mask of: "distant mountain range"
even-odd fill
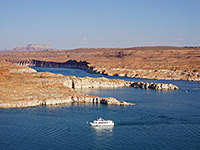
[[[52,48],[48,45],[34,44],[27,44],[27,46],[19,46],[10,50],[15,51],[50,51],[55,49]]]

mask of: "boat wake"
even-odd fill
[[[157,125],[168,124],[172,124],[170,122],[166,122],[166,121],[161,122],[157,121],[159,122],[130,122],[116,123],[115,126],[146,126]]]

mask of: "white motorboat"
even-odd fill
[[[92,121],[94,122],[90,122],[90,125],[93,126],[114,126],[114,122],[111,120],[105,120],[101,118],[103,117],[101,117],[97,120]]]

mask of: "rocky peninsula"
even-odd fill
[[[134,105],[133,103],[129,103],[124,101],[120,101],[116,99],[111,97],[107,98],[103,98],[95,96],[91,96],[84,94],[79,93],[72,88],[68,87],[67,81],[75,78],[76,77],[64,76],[60,74],[56,74],[45,72],[38,72],[28,67],[9,63],[7,62],[1,61],[0,66],[0,94],[1,92],[0,99],[0,108],[6,108],[27,107],[43,105],[53,105],[71,103],[94,103],[112,105]]]
[[[84,94],[78,93],[75,89],[86,88],[109,88],[130,87],[141,88],[145,89],[166,90],[177,90],[178,88],[177,86],[170,84],[155,83],[133,82],[121,80],[113,80],[105,78],[96,78],[86,77],[82,78],[73,76],[65,76],[60,74],[56,74],[45,72],[39,72],[26,66],[14,64],[8,63],[10,62],[1,61],[0,66],[0,93],[1,91],[0,100],[0,108],[6,108],[27,107],[43,105],[53,105],[71,103],[77,102],[78,103],[94,103],[112,105],[135,105],[132,103],[121,101],[111,97],[107,98],[103,98],[95,96],[91,96]]]

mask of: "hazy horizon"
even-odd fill
[[[196,46],[186,45],[182,46],[166,45],[143,45],[139,46],[135,46],[119,47],[82,47],[68,48],[64,48],[60,49],[53,47],[51,47],[53,51],[54,50],[69,50],[84,49],[96,49],[100,48],[104,49],[102,48],[118,49],[125,48],[123,49],[130,48],[145,47],[178,47],[183,48],[185,47],[188,48],[186,47],[191,48],[200,48],[200,46]],[[28,51],[26,50],[13,50],[14,48],[21,47],[25,47],[28,45],[23,45],[25,46],[18,46],[11,49],[0,49],[0,51],[13,51],[11,50],[16,51]],[[39,44],[38,43],[36,44],[41,45],[43,44]],[[38,50],[41,51],[45,51],[43,50]],[[52,45],[47,45],[50,46]],[[31,51],[33,50],[28,50]],[[37,49],[36,51],[38,51]]]
[[[0,30],[1,35],[0,40],[0,50],[11,49],[20,46],[25,46],[28,44],[43,44],[49,45],[53,48],[58,49],[93,48],[122,48],[142,46],[200,46],[200,32],[199,28],[200,24],[198,17],[200,13],[200,0],[167,0],[169,1],[157,0],[153,1],[147,0],[103,0],[99,1],[89,0],[75,0],[77,1],[63,0],[56,1],[50,0],[28,0],[30,1],[22,0],[15,1],[13,0],[8,0],[6,1],[0,0],[0,15],[1,19]]]

